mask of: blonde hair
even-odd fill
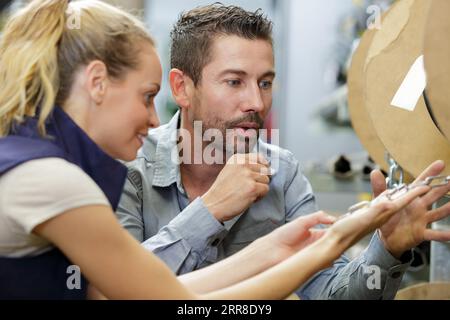
[[[38,116],[38,128],[41,135],[46,135],[45,123],[55,104],[62,105],[69,96],[76,70],[94,60],[100,60],[105,63],[110,77],[120,79],[126,70],[138,68],[138,53],[142,46],[143,41],[155,45],[142,22],[132,15],[105,3],[94,0],[71,1],[67,0],[32,0],[29,4],[11,17],[5,26],[0,41],[0,137],[8,135],[14,123],[21,122],[28,116]]]

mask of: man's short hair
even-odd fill
[[[187,12],[182,13],[178,20],[175,24],[171,33],[171,68],[176,68],[182,71],[192,79],[196,86],[201,80],[202,69],[211,61],[211,49],[213,41],[217,36],[226,35],[234,35],[251,40],[266,40],[273,46],[272,32],[273,24],[263,13],[260,8],[254,12],[250,12],[236,6],[226,6],[220,3],[195,8]]]

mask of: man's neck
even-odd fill
[[[225,165],[216,165],[198,164],[200,165],[192,164],[181,164],[180,169],[183,182],[188,181],[188,182],[192,181],[194,183],[189,183],[189,184],[197,186],[200,188],[205,188],[209,189],[216,179],[220,173],[224,166]]]
[[[184,159],[180,165],[181,180],[190,200],[193,200],[199,196],[201,196],[208,191],[225,165],[225,161],[223,164],[206,164],[203,158],[203,153],[205,146],[201,141],[195,141],[194,129],[185,120],[187,116],[182,114],[180,127],[189,132],[191,139],[184,139],[181,143],[182,150],[190,150],[190,159]],[[201,143],[202,147],[200,148],[195,148],[194,143]],[[201,163],[196,164],[194,159],[202,159]],[[201,139],[203,137],[196,137]]]
[[[190,201],[194,200],[198,197],[203,196],[211,187],[217,178],[224,166],[225,165],[191,164],[180,164],[180,169],[181,181]]]

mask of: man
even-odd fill
[[[123,226],[149,249],[165,261],[174,272],[182,274],[207,266],[246,247],[249,243],[297,217],[315,212],[317,208],[310,184],[302,173],[298,162],[290,152],[263,142],[255,143],[272,103],[272,84],[275,78],[271,23],[259,11],[252,13],[234,6],[212,5],[192,10],[182,15],[171,33],[172,41],[170,83],[173,96],[180,109],[169,124],[151,131],[136,161],[129,165],[129,175],[117,214]],[[375,234],[367,250],[350,263],[344,256],[336,262],[333,267],[318,274],[298,292],[301,298],[308,299],[342,298],[347,299],[392,299],[411,260],[410,249],[431,236],[425,233],[426,223],[419,218],[428,214],[427,207],[436,200],[434,196],[409,206],[407,210],[421,216],[414,221],[406,214],[398,215]],[[384,178],[377,171],[373,176],[374,191],[378,194],[384,190]],[[373,266],[377,267],[380,287],[367,286],[369,277],[374,275]],[[437,163],[424,173],[428,175],[439,174],[443,169],[443,164]],[[256,155],[255,148],[266,157]],[[435,217],[444,214],[440,210]],[[269,164],[273,172],[268,171]]]

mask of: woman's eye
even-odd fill
[[[153,94],[147,94],[145,97],[145,104],[147,107],[152,105],[153,103],[153,102],[155,95]]]
[[[230,86],[235,87],[239,86],[241,83],[241,81],[239,80],[233,79],[235,80],[227,80],[227,84]]]
[[[272,88],[272,82],[267,80],[264,80],[260,82],[259,87],[262,89],[268,89]]]

